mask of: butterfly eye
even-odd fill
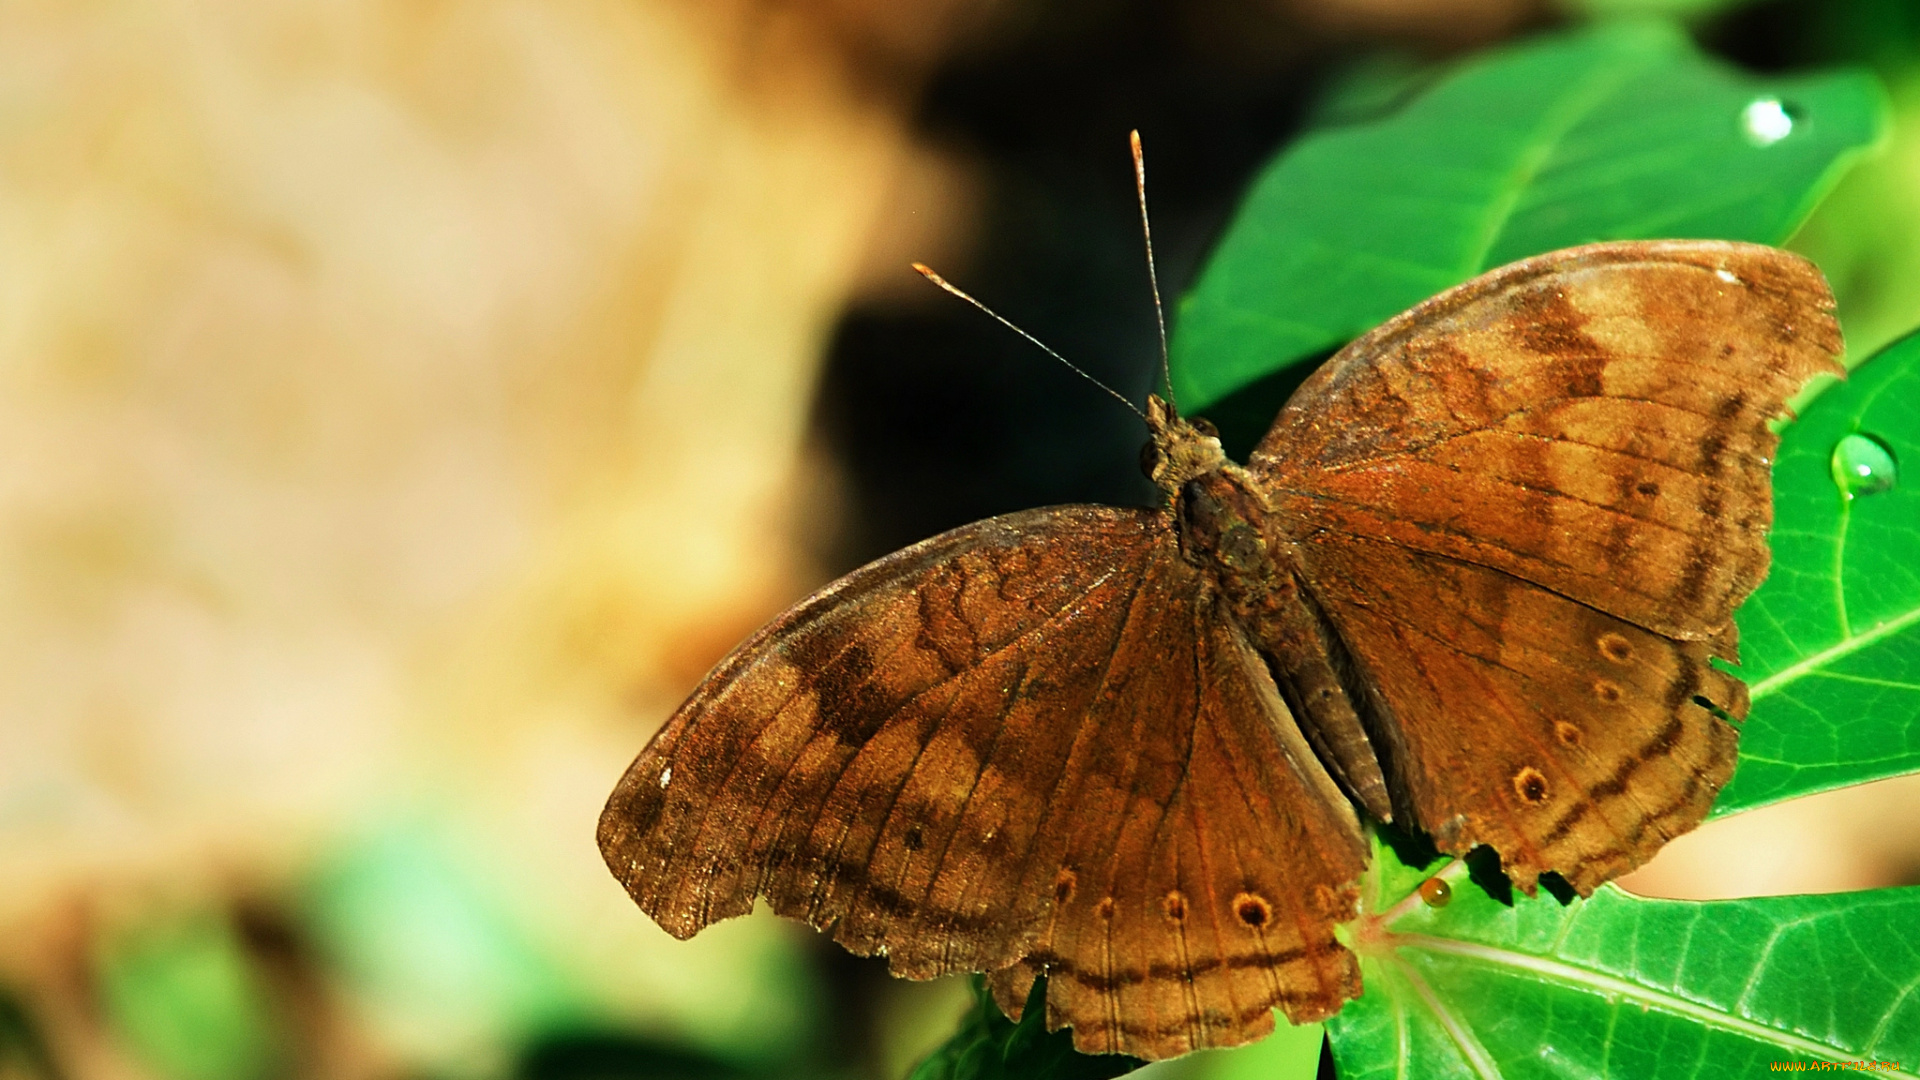
[[[1203,418],[1196,418],[1191,421],[1192,425],[1201,435],[1214,438],[1219,438],[1219,432],[1216,426],[1208,420]]]
[[[1150,480],[1154,478],[1154,474],[1160,463],[1161,456],[1156,444],[1153,440],[1149,439],[1142,446],[1139,453],[1139,462],[1142,473]]]

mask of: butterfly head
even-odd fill
[[[1145,475],[1172,498],[1191,480],[1222,468],[1228,462],[1216,428],[1204,419],[1187,420],[1179,415],[1174,404],[1150,393],[1148,400],[1146,416],[1150,437],[1142,449],[1141,466]]]

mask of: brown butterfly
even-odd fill
[[[1357,812],[1420,829],[1445,853],[1489,845],[1523,891],[1552,870],[1584,896],[1697,824],[1732,771],[1746,688],[1710,661],[1737,659],[1732,612],[1766,575],[1773,421],[1811,375],[1840,372],[1831,294],[1814,266],[1770,247],[1702,240],[1593,244],[1517,262],[1441,294],[1351,343],[1298,388],[1244,468],[1226,459],[1212,428],[1151,397],[1149,473],[1167,499],[1161,510],[1069,506],[1030,510],[958,528],[855,571],[771,622],[721,663],[643,751],[613,793],[598,828],[605,860],[639,905],[678,938],[749,910],[756,896],[911,979],[985,970],[1001,1008],[1017,1018],[1036,975],[1048,975],[1047,1026],[1072,1025],[1078,1049],[1158,1058],[1262,1037],[1277,1005],[1296,1024],[1328,1017],[1361,991],[1356,957],[1334,939],[1334,925],[1352,917],[1368,851]]]

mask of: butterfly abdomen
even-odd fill
[[[1391,803],[1380,762],[1347,690],[1330,659],[1336,649],[1330,631],[1299,588],[1296,570],[1269,521],[1270,511],[1244,471],[1231,463],[1186,482],[1177,497],[1175,511],[1183,554],[1206,573],[1225,601],[1235,622],[1267,661],[1283,699],[1308,736],[1318,757],[1352,799],[1379,821],[1391,821]]]

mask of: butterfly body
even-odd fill
[[[609,800],[598,835],[609,866],[644,910],[677,937],[750,909],[755,896],[910,977],[985,970],[1000,1006],[1017,1017],[1035,978],[1046,973],[1048,1026],[1072,1025],[1080,1049],[1157,1058],[1260,1037],[1278,1006],[1294,1023],[1324,1018],[1361,991],[1358,963],[1332,931],[1354,915],[1367,850],[1358,810],[1428,833],[1443,852],[1491,846],[1523,892],[1551,870],[1585,895],[1697,823],[1732,770],[1745,686],[1712,662],[1735,659],[1731,612],[1765,574],[1772,421],[1810,375],[1837,371],[1838,337],[1819,272],[1795,256],[1751,245],[1672,240],[1571,248],[1497,270],[1424,303],[1343,349],[1295,393],[1245,467],[1227,461],[1212,433],[1153,398],[1146,465],[1167,499],[1159,510],[1073,506],[1027,511],[956,529],[864,567],[788,611],[725,659],[637,758]]]
[[[1148,470],[1168,493],[1179,546],[1188,559],[1205,572],[1224,600],[1233,621],[1268,662],[1280,694],[1313,745],[1319,759],[1343,789],[1377,821],[1392,821],[1390,798],[1375,750],[1335,666],[1339,646],[1302,588],[1298,548],[1248,470],[1220,456],[1203,470]],[[1217,446],[1217,438],[1179,418],[1172,407],[1155,396],[1149,400],[1148,418],[1155,461],[1178,461],[1181,444],[1203,440]],[[1205,460],[1203,453],[1190,452],[1186,460]]]

